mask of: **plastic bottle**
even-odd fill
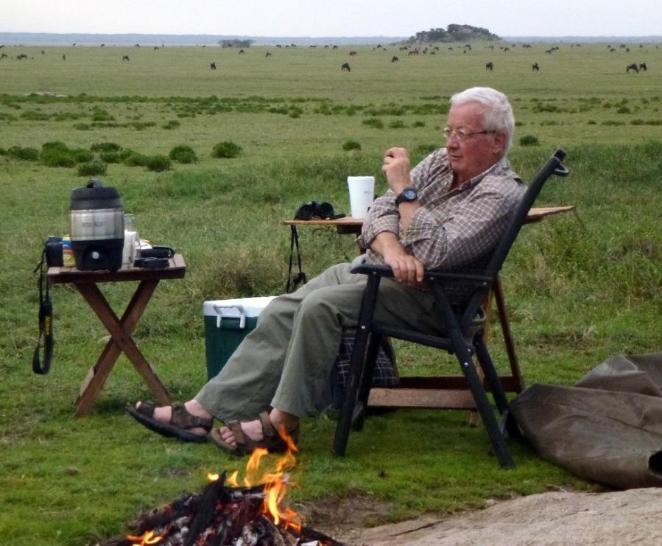
[[[63,267],[75,267],[75,259],[72,245],[71,240],[69,235],[65,235],[62,239],[63,259]]]

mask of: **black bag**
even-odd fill
[[[355,330],[347,329],[343,334],[337,358],[331,376],[331,384],[332,408],[339,409],[342,405],[344,398],[346,386],[350,374],[351,358],[354,345]],[[389,339],[385,338],[379,349],[375,365],[372,382],[372,387],[392,388],[399,386],[399,379],[394,352]]]

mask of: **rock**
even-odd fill
[[[662,545],[662,488],[647,488],[604,493],[554,492],[528,496],[501,502],[482,510],[439,518],[427,517],[416,520],[372,528],[343,537],[334,537],[356,546],[393,546],[397,545],[426,546],[475,545],[505,546],[582,544],[587,545]]]

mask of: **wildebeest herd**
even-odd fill
[[[441,50],[438,45],[413,44],[415,45],[399,45],[399,51],[406,51],[408,55],[429,54],[433,55]],[[648,72],[647,62],[631,63],[626,64],[626,73],[633,73]],[[495,70],[497,64],[492,60],[487,60],[484,65],[486,71],[491,72]],[[352,68],[348,62],[342,62],[340,66],[342,72],[351,72]],[[537,61],[530,64],[532,72],[541,72],[541,65]],[[21,53],[13,57],[17,60],[35,59],[25,53]],[[463,46],[457,46],[463,53],[472,52],[472,47],[470,43]],[[507,54],[516,44],[510,45],[506,44],[499,47],[502,52]],[[550,54],[560,50],[560,46],[553,46],[543,51]],[[358,55],[358,50],[350,49],[347,55],[353,57]],[[130,62],[130,55],[121,55],[121,62]],[[216,61],[210,61],[209,70],[217,70]],[[398,56],[393,55],[390,59],[390,63],[396,63],[400,60]],[[0,56],[0,60],[10,58],[8,54],[3,52]],[[371,49],[374,51],[380,49],[387,51],[381,44]],[[631,50],[624,44],[618,46],[626,52]],[[616,47],[608,45],[608,52],[616,52]],[[485,45],[484,47],[494,52],[495,45]],[[237,53],[241,55],[246,54],[246,49],[240,48]],[[324,48],[338,49],[337,45],[325,45]],[[272,57],[271,51],[266,50],[264,57]],[[532,48],[531,44],[521,44],[521,48]],[[295,48],[296,44],[288,44],[284,48]],[[61,56],[62,60],[66,60],[67,56],[63,52]],[[453,46],[448,46],[448,51],[453,51]],[[570,47],[578,46],[582,44],[571,44]],[[46,51],[42,49],[40,54],[45,55]],[[281,48],[283,45],[277,44],[275,48]],[[0,49],[5,48],[4,44],[0,44]],[[105,47],[105,44],[100,44],[100,47]],[[133,46],[140,47],[140,43]],[[156,51],[160,47],[154,47]],[[644,46],[640,43],[639,48]]]

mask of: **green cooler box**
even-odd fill
[[[207,372],[208,380],[217,375],[235,350],[247,334],[255,328],[259,314],[275,296],[205,301],[203,307],[205,326],[205,337]]]

